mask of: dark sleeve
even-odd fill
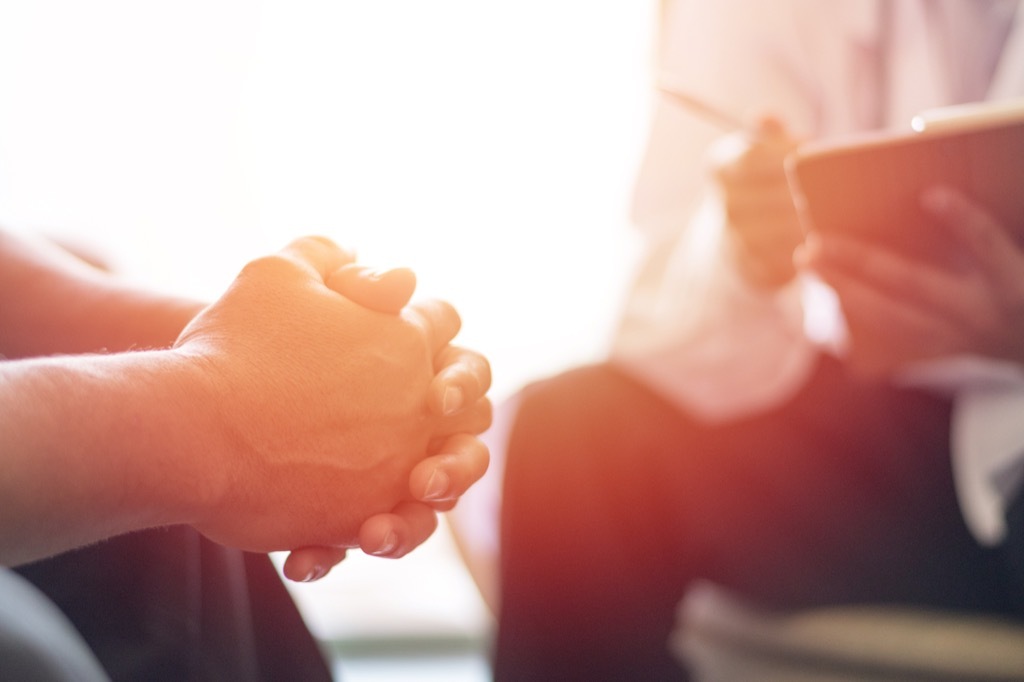
[[[326,661],[267,555],[249,554],[216,545],[186,526],[136,532],[24,566],[16,569],[54,602],[80,633],[114,681],[260,681],[277,679],[330,680]]]

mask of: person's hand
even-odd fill
[[[456,434],[446,440],[439,454],[426,458],[414,468],[409,480],[409,489],[412,499],[401,502],[390,512],[372,516],[362,524],[359,534],[359,546],[365,553],[388,558],[400,558],[420,545],[433,534],[438,525],[437,512],[450,509],[466,490],[485,473],[489,458],[487,447],[480,439],[468,434]],[[284,563],[283,572],[287,578],[300,582],[314,581],[323,577],[346,556],[346,547],[316,546],[296,549],[291,552]],[[442,479],[440,491],[434,482]]]
[[[464,492],[485,473],[490,457],[483,442],[469,434],[457,434],[444,439],[437,454],[426,458],[414,467],[409,480],[409,490],[412,500],[402,502],[390,512],[373,516],[365,521],[360,530],[360,547],[364,552],[382,557],[399,558],[421,544],[437,529],[437,511],[449,510]],[[435,359],[437,372],[431,385],[428,403],[437,416],[453,416],[470,407],[489,412],[490,404],[485,395],[491,380],[489,364],[480,353],[449,345]],[[378,311],[396,314],[407,304],[415,288],[415,277],[411,271],[404,269],[378,270],[351,262],[327,277],[328,286],[359,304]],[[332,567],[345,558],[346,549],[342,547],[305,547],[291,551],[284,564],[283,573],[290,579],[303,582],[316,580],[326,575]]]
[[[489,405],[474,406],[452,417],[438,417],[428,408],[436,358],[459,330],[459,318],[449,305],[438,302],[417,303],[394,315],[371,311],[332,291],[324,281],[351,257],[326,240],[309,238],[297,241],[278,254],[249,263],[222,298],[207,308],[184,329],[174,351],[192,363],[205,387],[205,404],[219,430],[201,457],[209,503],[195,511],[194,527],[215,541],[253,551],[270,551],[306,546],[348,547],[358,545],[361,526],[368,517],[392,511],[409,496],[409,476],[431,446],[455,434],[479,432],[490,422]]]
[[[833,235],[813,235],[799,255],[798,260],[818,273],[838,294],[850,331],[850,361],[853,367],[872,375],[888,375],[912,362],[962,354],[972,354],[1024,363],[1024,250],[1005,225],[1000,224],[978,204],[950,189],[937,187],[926,192],[921,201],[943,233],[935,238],[952,240],[965,257],[956,267],[943,267],[913,260],[872,244]]]
[[[736,133],[720,140],[711,151],[713,174],[720,192],[727,221],[728,236],[740,272],[750,284],[762,288],[776,288],[790,281],[794,276],[793,253],[803,236],[784,170],[784,158],[799,144],[776,119],[764,118],[753,132]]]

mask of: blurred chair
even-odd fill
[[[788,612],[758,610],[719,586],[703,583],[693,586],[680,605],[678,623],[670,644],[675,654],[688,666],[694,682],[1024,682],[1024,623],[994,618],[904,607],[871,605],[817,608]]]

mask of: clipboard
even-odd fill
[[[1001,102],[958,106],[926,111],[914,118],[910,131],[886,131],[803,144],[786,161],[787,178],[804,230],[844,234],[879,243],[910,257],[951,264],[958,260],[940,225],[922,209],[920,198],[923,190],[938,184],[952,186],[978,202],[1016,235],[1018,242],[1024,245],[1024,99]]]

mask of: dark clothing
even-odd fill
[[[24,579],[8,569],[0,567],[0,679],[21,682],[111,682],[101,666],[73,626],[49,600]]]
[[[18,568],[19,572],[47,595],[75,626],[114,682],[136,680],[149,682],[262,681],[281,680],[330,681],[329,668],[267,555],[243,553],[213,544],[189,528],[177,527],[131,534]]]
[[[688,584],[697,579],[713,580],[764,606],[785,608],[862,602],[912,604],[1024,616],[1024,601],[1011,580],[1024,578],[1019,567],[1013,575],[1003,552],[978,546],[963,523],[954,492],[948,440],[951,404],[928,393],[853,380],[836,360],[824,357],[811,380],[797,397],[781,408],[716,427],[691,419],[636,382],[607,365],[579,369],[526,388],[509,442],[502,513],[501,608],[495,663],[497,680],[685,680],[685,675],[666,648],[678,604]]]

